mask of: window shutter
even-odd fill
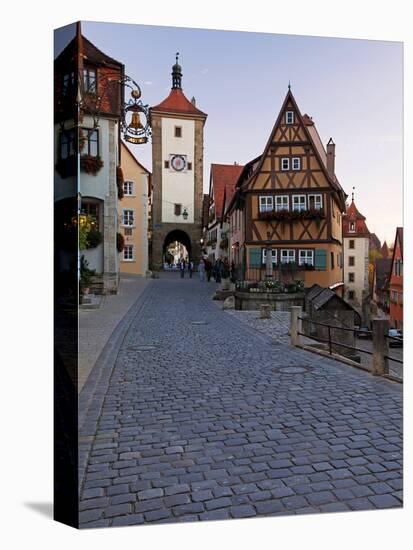
[[[324,249],[315,249],[315,269],[318,270],[326,270],[327,264],[327,251]]]
[[[262,263],[262,255],[261,248],[250,248],[249,251],[249,267],[261,267]]]

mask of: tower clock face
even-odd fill
[[[182,155],[175,155],[171,156],[171,165],[172,169],[178,172],[179,172],[183,171],[186,167],[186,156]]]

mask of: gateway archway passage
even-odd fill
[[[179,230],[173,230],[166,235],[163,245],[163,262],[164,268],[171,268],[177,265],[182,257],[187,262],[193,260],[192,255],[192,251],[191,240],[189,236],[185,231]]]

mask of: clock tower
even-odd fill
[[[182,91],[182,70],[176,53],[176,62],[172,68],[172,88],[167,98],[159,104],[150,109],[153,146],[152,150],[153,182],[152,225],[152,247],[150,255],[151,268],[158,271],[163,267],[165,252],[168,245],[176,241],[184,245],[191,260],[197,265],[201,254],[203,181],[203,131],[207,115],[196,107],[194,97],[190,102]]]

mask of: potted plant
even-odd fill
[[[83,254],[80,259],[80,274],[79,289],[79,293],[80,303],[82,303],[82,298],[84,295],[88,295],[90,291],[90,287],[92,279],[96,272],[95,270],[89,269],[89,263],[85,258]]]

